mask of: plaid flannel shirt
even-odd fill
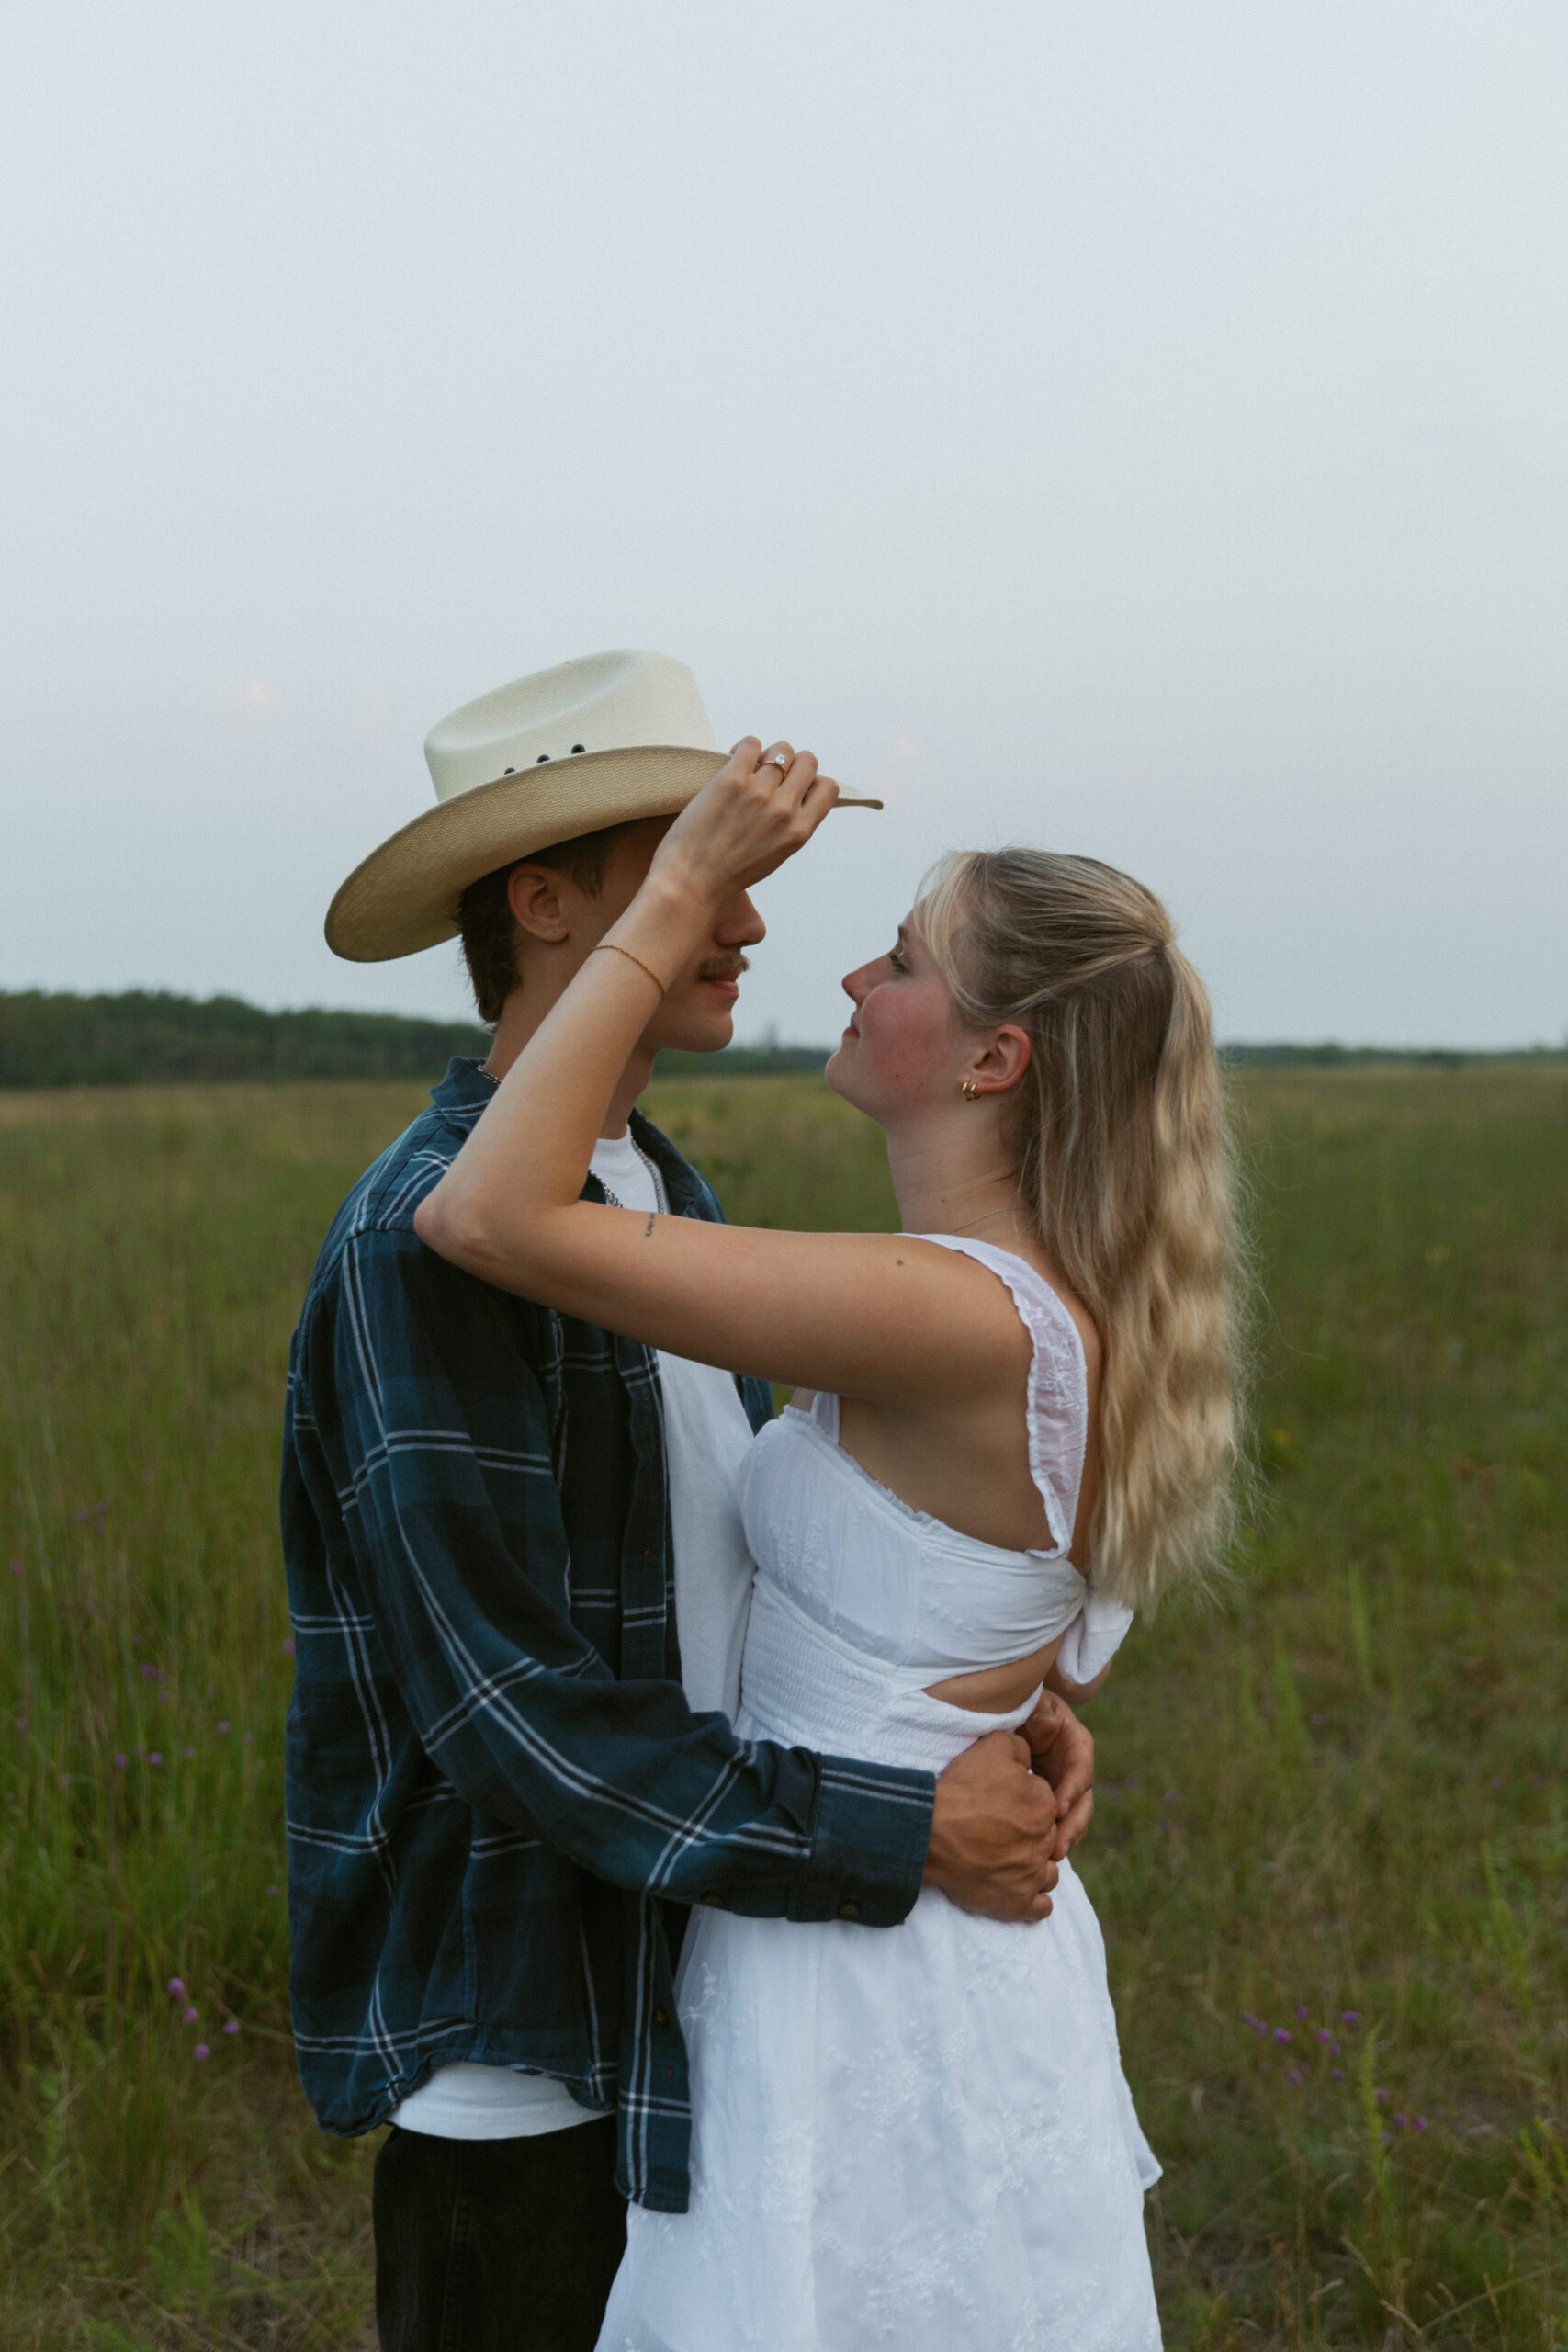
[[[300,2078],[323,2127],[350,2135],[374,2128],[439,2064],[465,2059],[553,2075],[586,2107],[617,2112],[620,2188],[653,2210],[685,2210],[690,2123],[686,2056],[675,2015],[671,1958],[694,1899],[756,1915],[893,1925],[908,1915],[920,1886],[935,1786],[929,1775],[739,1740],[721,1713],[692,1714],[679,1683],[660,1394],[650,1350],[484,1284],[426,1250],[412,1230],[414,1209],[454,1157],[492,1091],[475,1063],[455,1059],[424,1113],[366,1174],[339,1212],[321,1251],[290,1352],[281,1506],[297,1659],[286,1751],[293,2012]],[[658,1131],[634,1114],[636,1139],[660,1168],[673,1211],[718,1220],[713,1193]],[[765,1387],[740,1384],[754,1428],[772,1412]]]

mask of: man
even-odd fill
[[[387,2351],[592,2346],[624,2238],[624,2198],[671,2212],[685,2207],[690,2109],[671,1974],[688,1905],[711,1901],[757,1915],[897,1925],[927,1882],[996,1917],[1026,1918],[1090,1811],[1091,1746],[1060,1703],[1044,1702],[1029,1737],[1055,1792],[1029,1771],[1029,1746],[1001,1734],[979,1742],[942,1777],[739,1741],[732,1731],[750,1572],[732,1492],[735,1463],[772,1408],[762,1385],[666,1356],[488,1287],[422,1247],[412,1219],[507,1068],[637,888],[665,824],[722,764],[688,671],[658,656],[620,653],[562,665],[465,707],[425,746],[441,804],[384,844],[343,886],[327,921],[331,944],[361,960],[406,953],[458,932],[493,1046],[484,1066],[454,1060],[426,1112],[360,1180],[327,1236],[291,1351],[282,1509],[298,1657],[288,1753],[294,2022],[302,2081],[325,2128],[353,2134],[391,2121],[375,2181],[378,2324]],[[708,1186],[634,1107],[661,1046],[713,1050],[728,1042],[739,975],[764,926],[744,893],[722,910],[629,1060],[589,1178],[589,1196],[717,1219]]]

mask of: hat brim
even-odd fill
[[[404,825],[359,865],[336,891],[325,921],[326,943],[338,956],[359,962],[388,960],[420,952],[458,934],[461,895],[469,885],[503,864],[604,827],[679,813],[727,763],[727,752],[674,746],[641,746],[578,755],[524,770],[455,796]],[[842,794],[838,806],[882,807],[880,800]]]

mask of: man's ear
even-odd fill
[[[507,894],[510,910],[520,928],[533,937],[556,944],[570,935],[572,913],[566,898],[572,887],[567,879],[547,866],[522,864],[513,868],[508,879]]]

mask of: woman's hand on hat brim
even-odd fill
[[[725,766],[680,813],[660,843],[649,872],[648,886],[658,891],[672,884],[716,907],[762,879],[805,846],[839,797],[839,784],[819,773],[815,754],[781,742],[764,749],[758,738],[749,736],[737,744]]]

